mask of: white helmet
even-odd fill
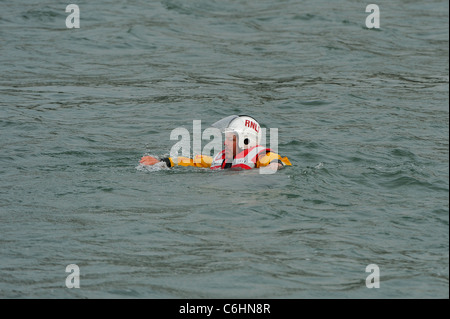
[[[245,115],[232,115],[218,121],[211,126],[221,129],[222,132],[227,133],[229,132],[237,135],[238,139],[238,145],[240,149],[249,148],[258,145],[262,135],[261,128],[258,122],[253,118],[249,116]]]

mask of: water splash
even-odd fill
[[[146,172],[152,172],[164,170],[168,170],[171,168],[167,167],[167,166],[165,162],[159,162],[153,165],[148,165],[138,164],[135,168],[137,169],[135,170]]]

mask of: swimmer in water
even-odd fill
[[[202,155],[198,155],[193,159],[185,157],[178,157],[176,158],[168,157],[160,159],[150,156],[143,156],[139,162],[144,165],[153,165],[159,162],[165,162],[168,167],[181,166],[187,166],[200,167],[214,169],[249,169],[265,167],[276,170],[291,164],[287,157],[282,157],[270,149],[260,145],[259,144],[262,135],[260,125],[254,118],[244,115],[232,115],[216,122],[211,126],[221,130],[225,135],[224,149],[213,157]]]

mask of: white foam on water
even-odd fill
[[[167,167],[167,166],[165,162],[159,162],[153,165],[148,165],[140,164],[135,167],[137,171],[152,172],[164,170],[168,170],[171,168]]]

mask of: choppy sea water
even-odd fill
[[[380,29],[367,29],[365,5],[358,1],[210,1],[80,1],[80,29],[66,28],[66,1],[0,1],[0,298],[449,298],[449,100],[448,1],[379,1]],[[268,176],[255,171],[232,172],[190,168],[150,169],[137,165],[142,155],[166,156],[176,141],[170,139],[171,131],[180,126],[192,131],[193,120],[201,120],[203,128],[230,114],[251,114],[266,128],[278,128],[278,151],[294,164]],[[75,263],[80,269],[80,289],[66,288],[66,267]],[[366,288],[366,267],[372,263],[380,267],[379,288]]]

